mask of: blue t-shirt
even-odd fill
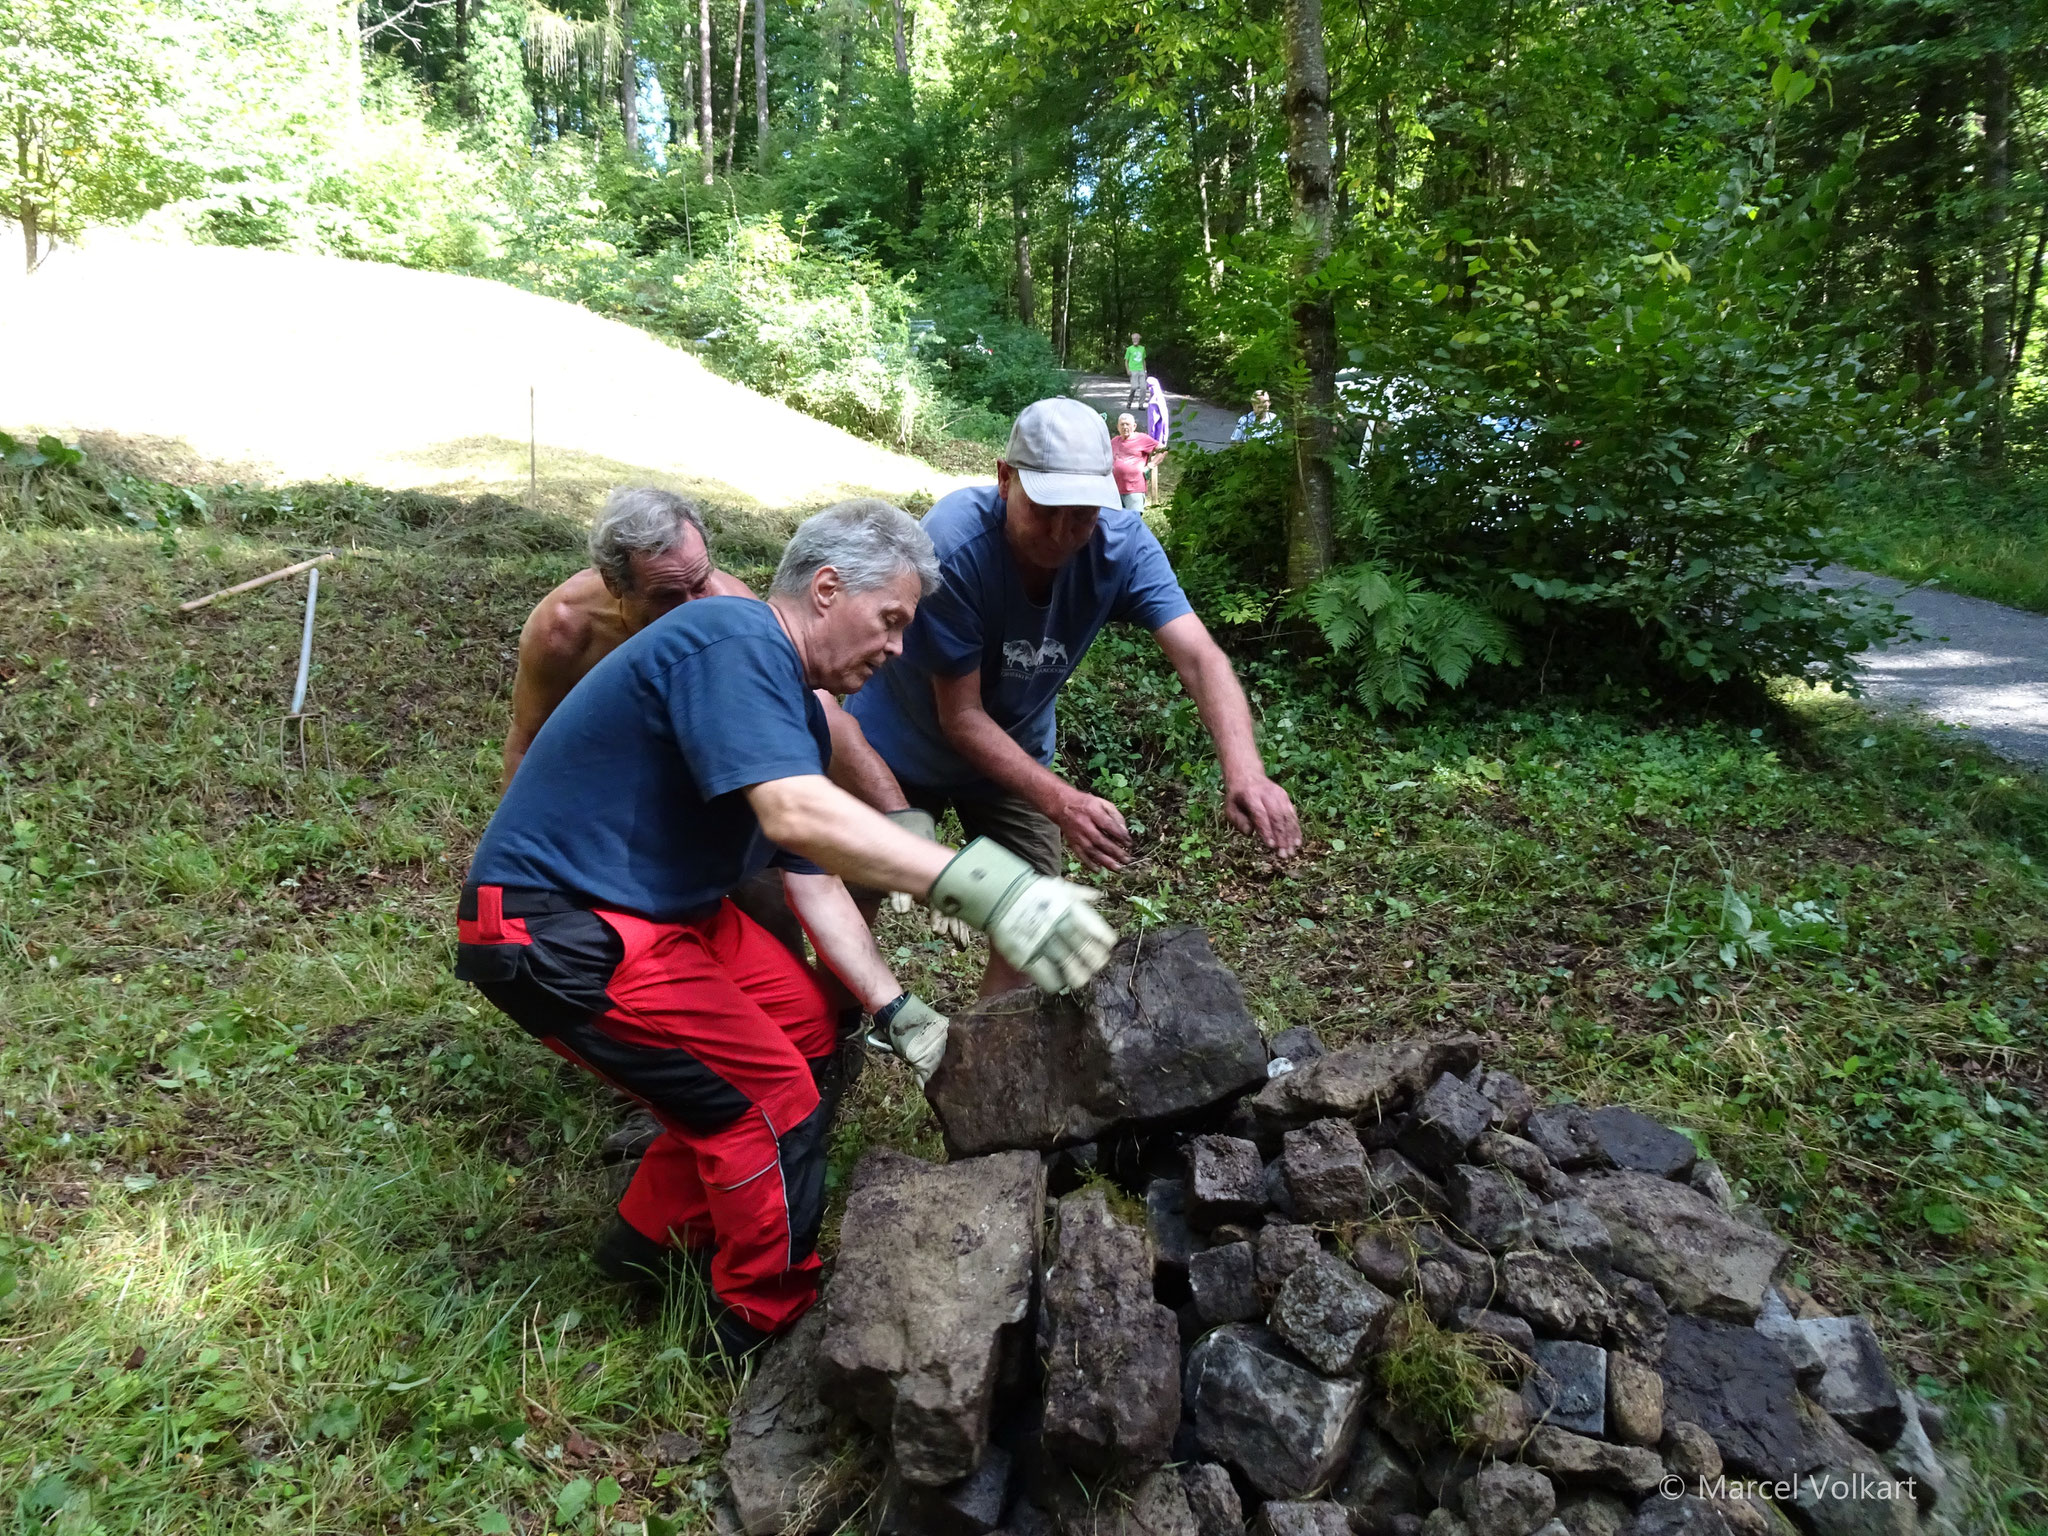
[[[983,708],[1002,728],[1042,765],[1051,763],[1056,740],[1055,697],[1106,622],[1132,622],[1153,631],[1192,610],[1160,545],[1137,513],[1105,507],[1090,543],[1060,568],[1044,605],[1028,599],[1004,534],[1004,506],[997,486],[964,487],[940,500],[922,521],[942,564],[940,588],[920,604],[901,656],[890,662],[847,702],[867,738],[901,780],[922,787],[987,791],[993,788],[946,740],[937,716],[931,679],[960,677],[980,668]]]
[[[655,920],[672,921],[716,901],[774,861],[804,871],[816,866],[778,851],[766,838],[742,789],[761,782],[825,772],[832,751],[825,713],[804,679],[798,654],[767,604],[737,597],[709,597],[683,604],[626,641],[578,682],[540,729],[476,850],[468,876],[473,883],[540,888]]]

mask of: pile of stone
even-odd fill
[[[848,1523],[900,1536],[1266,1536],[1894,1536],[1952,1528],[1939,1413],[1896,1384],[1866,1319],[1828,1316],[1781,1276],[1788,1250],[1688,1138],[1628,1108],[1540,1103],[1518,1079],[1485,1066],[1479,1035],[1405,1039],[1328,1051],[1304,1029],[1265,1041],[1200,930],[1178,928],[1127,941],[1085,1000],[1018,993],[955,1019],[947,1059],[928,1090],[953,1160],[938,1167],[895,1152],[870,1153],[855,1172],[836,1269],[821,1303],[757,1370],[736,1411],[725,1471],[747,1536],[802,1536]]]

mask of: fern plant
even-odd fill
[[[1348,530],[1347,544],[1365,552],[1365,557],[1330,572],[1304,595],[1301,606],[1338,657],[1356,666],[1355,691],[1374,716],[1387,707],[1407,714],[1419,710],[1434,683],[1455,689],[1465,683],[1476,663],[1518,664],[1521,658],[1518,637],[1507,616],[1523,599],[1510,588],[1461,592],[1434,585],[1384,558],[1376,511],[1368,504],[1355,473],[1339,474],[1337,509]]]

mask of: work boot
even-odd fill
[[[757,1328],[748,1323],[730,1308],[721,1306],[713,1322],[712,1337],[719,1352],[730,1365],[737,1367],[774,1340],[778,1335]]]
[[[678,1275],[691,1274],[703,1278],[708,1276],[710,1249],[680,1249],[651,1240],[614,1212],[591,1254],[596,1267],[608,1280],[645,1289],[660,1289]]]
[[[605,1139],[600,1148],[600,1162],[607,1165],[639,1160],[665,1129],[652,1111],[643,1106],[634,1108],[616,1130]]]

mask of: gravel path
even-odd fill
[[[2032,765],[2048,764],[2048,618],[1988,601],[1924,588],[1909,591],[1902,582],[1834,565],[1809,578],[1830,586],[1864,585],[1917,620],[1930,638],[1869,651],[1859,663],[1867,700],[1877,708],[1913,708],[1943,723],[1969,730],[1970,737],[2007,758]],[[1208,401],[1167,391],[1173,414],[1173,441],[1215,449],[1226,446],[1238,413]],[[1076,373],[1072,393],[1110,414],[1123,409],[1128,382],[1120,377]]]

